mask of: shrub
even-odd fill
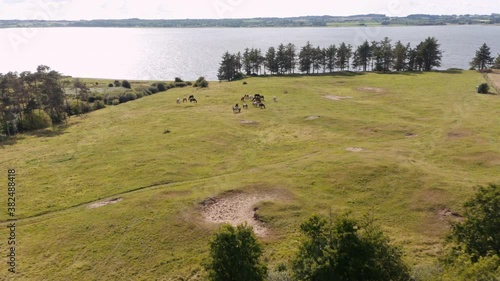
[[[147,89],[153,94],[155,94],[159,92],[159,89],[156,87],[154,87],[152,86]]]
[[[161,92],[166,91],[167,89],[166,85],[163,83],[158,83],[156,87],[157,87],[158,91]]]
[[[301,244],[298,255],[293,262],[293,270],[297,280],[313,280],[317,281],[330,280],[369,280],[373,281],[398,280],[410,280],[409,270],[402,260],[402,253],[399,248],[391,245],[388,238],[370,220],[360,223],[344,215],[332,222],[318,216],[314,216],[301,225],[301,229],[307,238]]]
[[[43,111],[40,111],[36,110],[31,113],[25,114],[24,118],[21,125],[22,129],[28,131],[42,129],[50,127],[53,124],[49,115]]]
[[[185,82],[179,77],[175,77],[175,81],[176,83],[179,82]]]
[[[114,81],[114,86],[116,87],[120,87],[121,86],[121,82],[117,80]]]
[[[97,110],[105,108],[105,105],[103,101],[98,101],[94,102],[93,106],[93,110]]]
[[[487,94],[489,92],[490,88],[488,84],[487,83],[483,83],[479,85],[477,89],[477,92],[483,94]]]
[[[192,82],[188,81],[186,83],[187,86],[191,86],[194,84]]]
[[[137,99],[137,95],[132,92],[128,91],[120,95],[119,98],[120,103],[125,103],[129,101],[131,101]]]
[[[209,280],[216,281],[236,280],[255,281],[261,281],[265,279],[267,268],[265,264],[261,261],[262,250],[251,227],[246,225],[238,225],[236,228],[228,224],[224,224],[220,229],[210,243],[210,259],[206,267],[209,276]]]
[[[243,83],[243,85],[247,85],[248,84],[245,80]]]
[[[135,92],[135,94],[137,98],[138,99],[142,98],[144,95],[144,91],[137,91],[139,92]]]
[[[113,99],[111,104],[113,105],[117,105],[121,103],[120,102],[119,99]]]
[[[167,87],[169,89],[175,88],[176,87],[175,83],[172,82],[168,84]]]
[[[199,77],[194,84],[194,87],[202,87],[200,88],[208,87],[208,81],[206,81],[204,77]]]
[[[178,87],[182,88],[187,86],[187,83],[183,82],[177,82],[176,81],[175,86]]]
[[[86,113],[91,112],[93,109],[90,104],[86,102],[87,103],[82,103],[80,104],[81,108],[81,113],[85,114]]]
[[[118,99],[118,96],[117,95],[109,94],[107,95],[105,95],[104,100],[106,105],[113,105],[113,100]]]
[[[109,82],[108,87],[114,87],[114,86],[111,82],[110,84]]]
[[[123,80],[122,83],[122,87],[126,88],[131,89],[131,85],[129,81],[125,80]]]

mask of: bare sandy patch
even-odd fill
[[[418,134],[414,133],[408,133],[410,132],[406,133],[403,135],[407,138],[414,138],[418,136]]]
[[[257,124],[257,122],[249,120],[241,120],[240,123],[243,124]]]
[[[463,220],[463,217],[459,214],[450,210],[451,209],[445,208],[438,211],[438,215],[441,220],[446,220],[450,219],[452,220],[459,221]]]
[[[207,199],[200,203],[202,207],[202,214],[207,221],[214,223],[228,223],[235,226],[244,222],[253,227],[255,234],[262,237],[267,235],[269,231],[264,222],[260,220],[257,214],[258,207],[256,206],[259,202],[277,199],[276,195],[263,193],[253,194],[233,191],[218,197],[212,197]]]
[[[338,101],[346,99],[352,99],[352,97],[348,96],[340,96],[330,95],[326,95],[322,97],[332,100],[337,101]]]
[[[360,91],[370,92],[381,93],[385,92],[385,90],[381,88],[367,87],[361,87],[357,89]]]
[[[357,147],[348,147],[350,148],[346,148],[345,150],[351,152],[361,152],[365,150],[365,149]]]
[[[96,208],[102,207],[111,204],[115,204],[119,202],[123,201],[123,198],[114,198],[106,201],[102,201],[90,204],[87,208],[91,209]]]
[[[314,120],[320,118],[320,116],[310,116],[306,118],[305,119],[305,120],[310,121],[310,120]]]

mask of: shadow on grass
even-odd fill
[[[8,137],[0,138],[0,148],[4,148],[7,146],[11,146],[16,144],[18,140],[21,140],[25,138],[25,136],[33,136],[39,138],[50,138],[59,136],[65,134],[66,130],[71,126],[67,124],[63,124],[52,128],[43,129],[32,131],[20,133],[16,135]]]
[[[21,135],[15,135],[17,136],[6,137],[0,136],[0,149],[4,149],[5,148],[8,146],[12,146],[16,144],[18,140],[22,140],[24,137]]]
[[[249,75],[244,78],[262,78],[279,77],[283,77],[285,78],[290,77],[294,78],[311,77],[351,77],[364,75],[368,72],[364,72],[342,71],[337,71],[339,72],[325,73],[313,73],[315,74],[309,73],[311,74],[301,73],[288,74],[278,75],[271,75],[267,74],[263,75]],[[239,81],[244,79],[239,79],[241,80],[232,80],[235,81]]]

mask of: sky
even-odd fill
[[[279,17],[287,17],[311,15],[324,15],[341,16],[371,13],[384,14],[388,16],[404,16],[417,13],[432,14],[483,14],[500,13],[500,0],[347,0],[251,0],[132,0],[0,0],[0,19],[41,19],[48,20],[113,19],[135,18],[150,19],[180,19],[211,18],[215,19],[226,18]]]

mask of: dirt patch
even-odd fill
[[[306,118],[305,119],[305,120],[310,121],[310,120],[314,120],[320,118],[320,116],[310,116]]]
[[[462,138],[470,136],[472,133],[469,131],[464,130],[460,130],[458,131],[452,131],[448,133],[448,137],[454,139],[458,138]]]
[[[345,150],[351,152],[361,152],[365,150],[365,149],[357,147],[348,147],[350,148],[346,148]]]
[[[123,201],[123,198],[114,198],[106,201],[102,201],[90,204],[87,208],[91,209],[96,208],[102,207],[111,204],[115,204],[119,202]]]
[[[418,134],[412,133],[406,133],[403,135],[407,138],[413,138],[418,136]]]
[[[385,92],[385,90],[381,88],[365,87],[361,87],[357,89],[360,91],[369,92],[379,93],[381,93]]]
[[[459,221],[464,219],[463,218],[463,217],[459,214],[450,210],[450,209],[445,208],[438,211],[438,214],[441,220],[450,219]]]
[[[496,70],[492,73],[489,73],[488,76],[491,81],[494,85],[498,92],[500,89],[500,70]]]
[[[259,202],[263,201],[276,199],[276,195],[259,193],[260,194],[251,194],[240,192],[230,192],[217,198],[215,197],[208,198],[199,204],[202,206],[202,214],[207,221],[214,223],[229,223],[235,226],[244,222],[253,227],[255,234],[262,237],[267,235],[269,231],[264,222],[262,222],[257,214],[258,207],[256,206]]]
[[[337,101],[338,101],[346,99],[352,99],[352,97],[348,96],[338,96],[330,95],[326,95],[322,97],[332,100]]]
[[[257,122],[249,120],[241,120],[240,123],[243,124],[257,124]]]

